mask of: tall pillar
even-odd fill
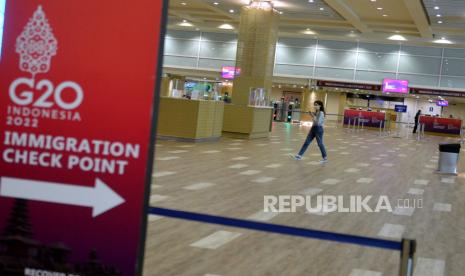
[[[161,91],[160,95],[163,97],[169,97],[170,95],[170,78],[167,76],[163,76],[162,79],[161,83],[161,87],[160,91]]]
[[[279,13],[272,6],[271,1],[261,0],[253,0],[251,4],[242,8],[240,21],[236,59],[236,67],[240,68],[240,75],[234,80],[232,104],[225,106],[225,110],[223,132],[238,136],[243,136],[246,138],[253,138],[266,137],[269,135],[272,112],[271,108],[263,108],[249,106],[249,96],[251,88],[264,88],[271,94],[273,71],[275,58],[276,44],[278,37],[278,29]]]
[[[310,110],[311,104],[313,103],[314,99],[312,99],[311,94],[312,93],[310,89],[309,88],[305,88],[303,92],[302,104],[302,108],[301,108],[303,112],[309,112]]]

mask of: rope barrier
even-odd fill
[[[274,224],[238,219],[204,214],[156,207],[149,207],[149,213],[151,214],[180,219],[212,224],[222,225],[230,227],[234,227],[284,235],[310,238],[337,242],[384,249],[400,251],[401,255],[400,276],[410,276],[413,272],[413,259],[415,251],[415,241],[405,239],[400,242],[396,241],[364,237],[352,235],[329,232]]]

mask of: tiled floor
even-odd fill
[[[222,138],[219,142],[193,144],[170,141],[158,141],[153,181],[152,198],[153,206],[308,228],[378,238],[398,240],[402,237],[416,239],[418,243],[416,258],[416,276],[464,275],[465,263],[465,173],[456,177],[438,175],[433,171],[437,166],[437,143],[449,139],[431,136],[421,141],[377,136],[379,132],[366,130],[359,132],[328,126],[325,139],[330,162],[321,165],[318,147],[312,144],[303,161],[296,161],[287,156],[287,152],[297,152],[306,136],[309,127],[276,123],[270,138],[253,140]],[[317,276],[350,275],[398,275],[399,252],[318,240],[299,238],[167,218],[151,217],[147,237],[144,275],[199,275],[313,275]],[[307,213],[303,208],[294,213],[263,213],[263,195],[321,195],[357,195],[388,196],[391,201],[402,199],[422,199],[422,208],[396,208],[396,212],[366,213]],[[465,172],[465,165],[461,163],[459,172]],[[241,150],[227,150],[231,145]]]

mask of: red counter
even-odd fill
[[[344,112],[344,124],[347,125],[350,123],[353,124],[355,119],[357,125],[360,120],[360,124],[362,124],[362,122],[365,127],[375,127],[379,128],[381,122],[381,127],[385,127],[384,126],[386,115],[386,113],[380,112],[366,111],[347,109]]]
[[[443,118],[437,117],[424,116],[420,116],[419,123],[425,125],[424,131],[434,134],[439,134],[459,136],[461,134],[462,120],[458,119]]]

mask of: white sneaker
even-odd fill
[[[290,154],[290,156],[295,160],[299,160],[297,161],[302,160],[302,156],[298,155],[296,155]]]
[[[329,159],[325,158],[321,160],[320,159],[320,163],[326,163],[329,161],[327,160]]]

